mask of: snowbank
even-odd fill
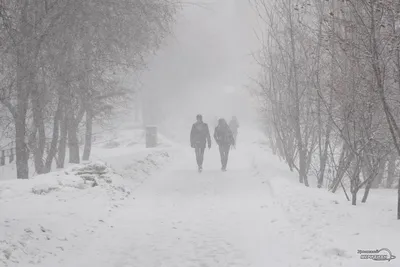
[[[92,158],[98,160],[105,162],[123,176],[131,182],[131,186],[135,187],[142,183],[146,178],[158,171],[168,166],[172,159],[181,151],[181,147],[173,143],[160,133],[157,134],[158,143],[157,147],[151,148],[146,148],[145,143],[145,130],[129,127],[119,129],[114,132],[107,132],[102,135],[98,135],[96,143],[92,150]]]
[[[86,232],[90,233],[95,225],[121,204],[130,194],[130,189],[124,185],[124,179],[118,174],[101,162],[96,162],[75,166],[63,171],[38,176],[28,180],[17,180],[0,182],[0,266],[24,266],[28,264],[39,264],[43,258],[54,256],[63,251],[65,247],[71,245],[70,240],[84,237]]]
[[[92,135],[94,136],[91,159],[100,160],[103,156],[110,157],[126,155],[127,157],[136,152],[141,151],[149,151],[145,145],[146,138],[145,137],[145,131],[141,128],[127,127],[122,127],[109,130],[102,130],[100,129]],[[8,163],[4,166],[0,166],[0,181],[16,179],[16,169],[15,162],[12,163]],[[176,145],[163,135],[158,133],[157,139],[158,139],[157,149],[168,149],[173,147]],[[36,175],[34,162],[31,154],[31,158],[29,161],[29,174],[31,178]],[[70,164],[66,161],[64,166],[68,167]],[[53,169],[56,169],[55,162],[53,164]],[[81,148],[83,151],[83,141]],[[68,150],[66,153],[68,159]],[[82,140],[85,136],[81,136]]]
[[[356,206],[352,206],[346,199],[341,190],[336,194],[329,193],[326,189],[308,188],[298,182],[297,174],[289,171],[286,165],[261,145],[257,145],[255,155],[253,160],[254,174],[259,177],[271,193],[275,196],[273,204],[284,210],[288,220],[292,222],[296,232],[301,234],[308,241],[304,243],[302,263],[297,266],[376,266],[377,262],[370,260],[361,260],[357,250],[375,250],[385,248],[389,249],[398,258],[389,262],[385,262],[385,266],[399,266],[400,256],[400,239],[399,222],[396,218],[397,195],[395,190],[381,189],[372,191],[366,204],[360,203]],[[360,192],[361,197],[363,192]]]
[[[149,176],[153,175],[157,172],[163,170],[167,167],[174,157],[179,151],[179,149],[169,149],[156,148],[143,150],[138,151],[133,154],[124,155],[124,154],[117,156],[118,155],[109,156],[105,155],[100,157],[99,158],[121,174],[124,178],[129,180],[130,185],[135,188],[146,180]]]
[[[18,266],[39,265],[44,259],[55,258],[65,250],[70,250],[76,245],[82,246],[91,240],[93,236],[113,226],[106,222],[114,210],[124,205],[127,199],[133,199],[132,192],[138,186],[148,177],[161,168],[171,159],[170,152],[162,149],[149,149],[137,152],[131,150],[131,154],[124,154],[120,156],[103,156],[108,162],[101,161],[82,164],[70,167],[64,170],[38,176],[28,180],[16,180],[0,181],[0,266]]]

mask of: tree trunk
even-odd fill
[[[303,148],[301,152],[299,152],[299,179],[300,183],[304,183],[304,185],[308,187],[309,186],[308,181],[307,173],[306,168],[307,170],[306,163],[306,153]]]
[[[20,179],[29,179],[29,172],[28,161],[29,155],[26,144],[25,140],[26,130],[26,108],[22,107],[24,106],[23,100],[19,100],[17,106],[17,116],[15,124],[15,138],[16,156],[17,178]]]
[[[323,149],[322,154],[320,160],[320,170],[318,178],[318,188],[321,188],[323,184],[326,166],[328,159],[328,152],[330,141],[331,132],[332,128],[331,119],[330,116],[326,125],[325,134],[325,140]],[[328,113],[330,114],[332,113],[332,109],[333,103],[332,105],[333,99],[333,90],[332,88],[330,92]]]
[[[64,168],[66,153],[66,149],[68,134],[68,122],[67,117],[64,111],[62,113],[61,111],[60,124],[60,138],[58,152],[57,168]]]
[[[355,206],[357,202],[357,191],[352,191],[352,205],[354,205]]]
[[[356,161],[351,177],[351,185],[352,201],[352,205],[356,205],[357,201],[357,194],[360,188],[360,180],[361,164],[362,164],[361,160],[358,155]]]
[[[322,132],[323,127],[321,109],[321,96],[322,98],[321,89],[320,75],[321,59],[321,49],[323,34],[322,29],[323,23],[324,1],[320,1],[318,8],[317,6],[318,12],[318,18],[319,22],[318,33],[317,56],[317,63],[316,80],[317,88],[319,96],[317,99],[317,106],[318,128],[318,144],[320,163],[320,167],[319,174],[317,180],[317,188],[321,188],[323,184],[325,170],[326,166],[328,151],[329,139],[329,135],[325,140],[324,147],[322,144],[323,141],[322,136],[323,130]]]
[[[85,110],[84,103],[82,103],[75,117],[73,110],[70,110],[67,115],[68,125],[68,136],[69,158],[69,163],[79,164],[80,162],[80,150],[78,136],[78,128],[81,121],[85,113]]]
[[[392,188],[393,182],[395,177],[396,163],[397,155],[394,153],[393,152],[390,156],[388,163],[387,176],[386,184],[386,188]]]
[[[46,142],[45,127],[43,113],[43,107],[39,90],[36,88],[32,90],[31,96],[32,100],[32,104],[33,120],[38,134],[37,141],[34,145],[34,158],[36,173],[40,174],[44,173],[44,164],[43,159],[45,150]]]
[[[400,220],[400,179],[399,177],[398,184],[398,206],[397,215],[397,219]]]
[[[368,182],[366,184],[364,194],[361,202],[364,203],[366,203],[367,199],[369,195],[370,190],[373,182],[376,178],[377,177],[374,177],[370,178]]]
[[[382,159],[380,163],[379,164],[376,177],[372,180],[371,184],[371,188],[375,189],[379,188],[379,187],[382,182],[384,173],[387,160],[388,159]]]
[[[328,158],[328,150],[330,142],[331,128],[332,130],[331,120],[333,105],[333,99],[335,72],[334,64],[335,60],[335,45],[334,38],[330,38],[330,48],[331,52],[330,65],[330,78],[329,85],[330,93],[329,91],[328,115],[325,132],[325,141],[321,156],[320,157],[320,169],[318,179],[318,188],[322,187],[324,180],[325,171]],[[334,15],[331,20],[331,36],[335,36],[335,2],[331,0],[331,11]],[[320,27],[322,27],[323,21],[323,16],[324,4],[321,4],[320,21]],[[321,93],[318,100],[323,97]],[[345,191],[346,196],[347,198],[347,194]],[[321,2],[324,3],[324,1]]]
[[[89,160],[91,151],[92,143],[92,132],[93,114],[92,109],[89,103],[86,110],[86,124],[85,139],[85,143],[83,155],[82,160],[87,161]]]
[[[17,105],[15,125],[15,138],[16,156],[17,178],[20,179],[29,179],[29,164],[28,166],[29,154],[25,138],[26,138],[26,118],[29,94],[27,83],[26,79],[30,79],[25,76],[29,76],[20,64],[19,62],[17,69]]]
[[[17,178],[20,179],[29,179],[29,167],[28,163],[29,159],[29,153],[26,142],[26,119],[30,93],[33,85],[36,84],[34,80],[36,68],[36,60],[39,47],[38,40],[32,36],[34,31],[32,26],[28,21],[29,5],[30,1],[23,1],[21,0],[16,3],[20,6],[20,18],[18,22],[18,30],[21,35],[20,41],[18,42],[16,52],[16,87],[17,95],[16,93],[17,104],[15,120],[15,138],[16,156]]]
[[[82,102],[81,104],[78,111],[76,117],[75,114],[73,106],[72,108],[72,103],[71,99],[66,99],[66,109],[67,113],[66,114],[66,118],[68,126],[67,130],[68,134],[69,161],[69,163],[78,164],[80,163],[80,153],[78,135],[78,128],[81,121],[83,117],[85,110],[84,105]]]
[[[320,188],[322,187],[324,180],[325,169],[326,167],[328,157],[328,153],[329,139],[328,139],[326,140],[325,141],[325,145],[321,155],[320,156],[320,169],[318,179],[318,183],[317,187]]]
[[[347,153],[346,143],[345,145],[344,143],[342,150],[341,158],[339,162],[338,170],[333,184],[332,189],[331,188],[332,193],[335,193],[341,182],[346,172],[350,166],[353,160],[354,156],[355,155],[351,152]]]
[[[56,112],[54,116],[53,125],[53,132],[52,139],[49,151],[47,155],[46,161],[45,164],[45,173],[47,173],[51,171],[52,163],[55,156],[57,152],[57,144],[59,140],[60,125],[60,121],[62,116],[62,106],[61,99],[59,99],[59,100]]]
[[[273,155],[277,155],[277,147],[274,141],[273,135],[269,132],[268,131],[269,146],[272,151]]]
[[[341,188],[342,188],[347,200],[350,201],[350,199],[344,186],[342,182],[340,182]]]
[[[346,148],[345,143],[343,143],[339,159],[339,161],[337,166],[336,175],[329,187],[331,188],[329,189],[333,191],[334,187],[339,185],[338,180],[342,178],[340,178],[342,171],[343,167],[342,166],[344,163],[346,152]],[[334,158],[334,155],[333,156]]]
[[[78,164],[80,163],[79,147],[79,143],[77,134],[78,130],[78,126],[72,118],[70,118],[72,117],[68,118],[68,137],[69,157],[69,163]]]
[[[296,53],[294,33],[293,34],[294,28],[292,14],[292,2],[293,1],[289,0],[288,18],[289,24],[291,52],[291,62],[293,71],[294,81],[294,98],[295,110],[293,115],[294,119],[294,124],[296,141],[298,150],[299,160],[299,182],[304,184],[305,186],[309,186],[308,181],[306,169],[306,154],[307,154],[305,145],[303,144],[300,121],[301,116],[300,111],[300,99],[299,85],[297,71],[297,58]]]

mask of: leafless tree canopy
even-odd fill
[[[58,167],[63,167],[68,148],[69,162],[78,163],[81,157],[79,149],[78,131],[83,123],[85,134],[85,144],[82,157],[84,161],[90,158],[93,121],[103,119],[129,100],[135,92],[122,87],[117,78],[124,73],[134,73],[146,67],[146,58],[157,51],[163,39],[170,33],[179,5],[168,0],[5,0],[0,2],[0,77],[1,127],[5,130],[11,129],[14,133],[18,178],[29,178],[28,161],[32,155],[35,165],[35,172],[40,173],[49,172],[55,159]]]

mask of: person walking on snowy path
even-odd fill
[[[221,169],[222,171],[226,171],[227,164],[231,145],[235,146],[235,141],[231,130],[225,119],[221,118],[219,121],[218,125],[215,129],[214,134],[214,138],[219,147],[222,168]]]
[[[236,146],[237,142],[237,138],[239,125],[237,118],[234,115],[229,123],[229,127],[231,130],[232,131],[235,142],[235,148]]]
[[[191,147],[195,149],[196,159],[198,167],[198,171],[201,172],[203,168],[202,165],[203,165],[204,153],[206,146],[206,142],[208,145],[209,150],[211,147],[211,139],[208,125],[202,121],[202,115],[198,114],[196,117],[196,121],[192,126],[191,132],[190,135],[190,139]]]

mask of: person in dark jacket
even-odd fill
[[[196,116],[196,123],[193,124],[192,127],[190,135],[190,139],[191,147],[195,149],[196,159],[198,166],[198,171],[201,172],[202,170],[203,161],[204,157],[204,153],[206,146],[206,142],[208,145],[209,150],[211,147],[211,139],[209,129],[207,124],[203,122],[202,117],[200,114]]]
[[[237,116],[233,116],[230,122],[229,123],[229,127],[231,130],[232,131],[235,142],[235,145],[236,147],[237,139],[239,124],[238,121],[236,117]]]
[[[220,154],[222,167],[221,169],[222,171],[226,171],[229,153],[231,145],[235,145],[235,142],[232,131],[230,130],[229,126],[225,120],[226,119],[221,118],[219,121],[218,125],[215,129],[214,134],[214,138],[219,147]]]

